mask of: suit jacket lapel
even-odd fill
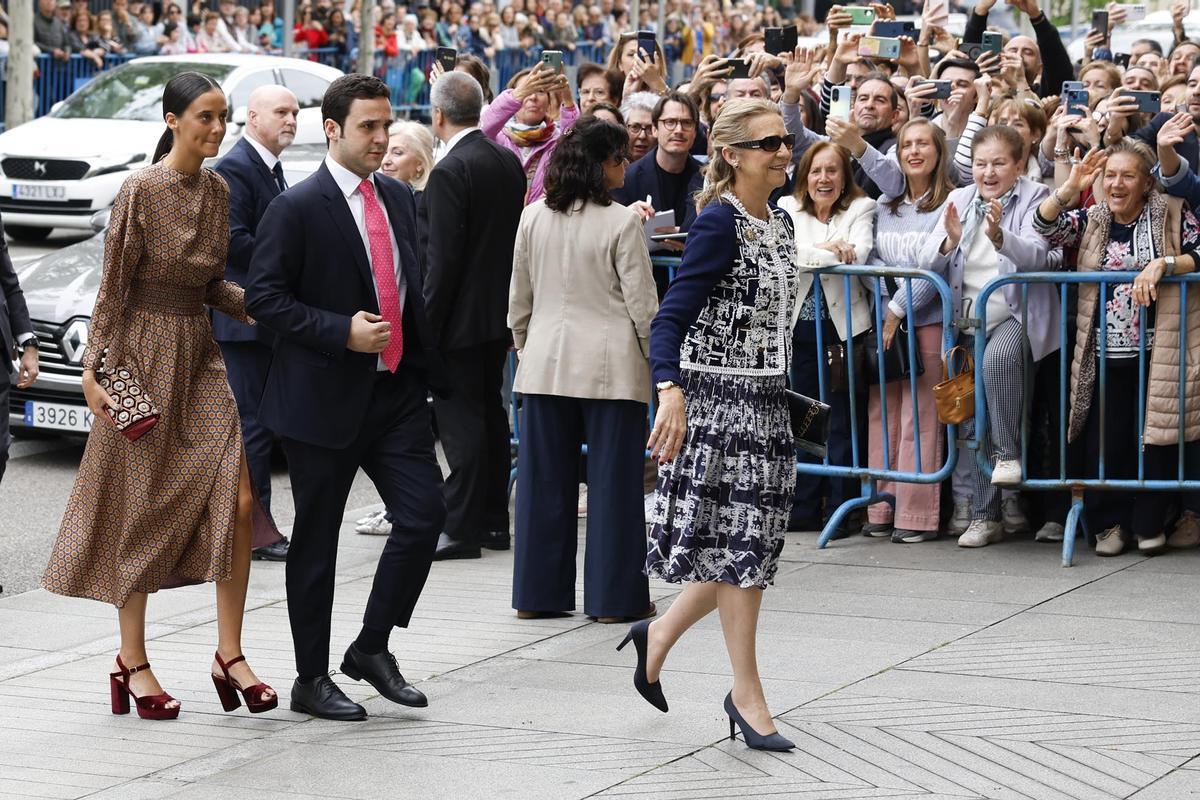
[[[376,297],[372,272],[368,256],[357,226],[350,212],[346,199],[323,162],[318,171],[318,179],[321,183],[322,191],[326,199],[329,212],[357,266],[360,276],[364,281],[370,297]]]
[[[247,158],[254,167],[261,180],[265,182],[271,197],[276,196],[280,193],[274,175],[265,163],[253,145],[252,146],[244,135],[235,146],[243,148]]]

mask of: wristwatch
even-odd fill
[[[671,388],[678,388],[679,386],[676,382],[669,380],[664,380],[656,383],[656,391],[661,392]]]
[[[24,351],[26,349],[31,348],[40,349],[40,340],[35,336],[26,339],[23,343],[18,346],[20,350]]]
[[[1176,271],[1176,256],[1171,255],[1164,258],[1166,266],[1165,276],[1170,276],[1174,275]]]

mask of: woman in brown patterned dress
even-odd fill
[[[105,243],[104,272],[93,315],[83,374],[84,395],[96,419],[42,584],[53,592],[117,605],[122,641],[110,683],[114,713],[127,713],[132,696],[142,718],[174,719],[181,704],[165,693],[145,662],[145,614],[148,594],[169,586],[216,581],[219,641],[212,674],[226,711],[237,707],[236,688],[242,692],[250,711],[266,711],[278,704],[274,691],[257,679],[241,655],[241,633],[254,529],[278,537],[253,497],[242,446],[238,414],[204,306],[210,306],[246,322],[242,288],[223,280],[228,242],[228,187],[216,173],[201,166],[204,159],[216,155],[226,129],[227,99],[214,79],[193,71],[175,76],[164,90],[163,105],[167,126],[152,165],[128,177],[116,199]],[[118,407],[96,380],[95,369],[107,349],[106,367],[126,367],[160,411],[159,423],[141,438],[131,442],[120,433],[106,411]]]

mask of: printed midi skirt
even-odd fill
[[[672,583],[721,581],[743,587],[763,587],[772,583],[782,549],[796,482],[796,458],[785,394],[785,376],[751,377],[686,371],[682,371],[688,429],[680,452],[672,462],[660,468],[652,512],[646,521],[650,526],[646,574]]]

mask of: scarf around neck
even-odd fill
[[[961,242],[964,254],[972,246],[976,234],[983,224],[991,201],[983,200],[976,189],[962,220],[963,232]],[[1006,209],[1015,196],[1019,180],[1009,191],[999,198],[1002,209]]]
[[[526,125],[516,122],[514,118],[509,121],[504,129],[505,135],[516,145],[521,148],[537,146],[550,140],[555,130],[554,124],[549,124],[545,121],[536,126]]]

